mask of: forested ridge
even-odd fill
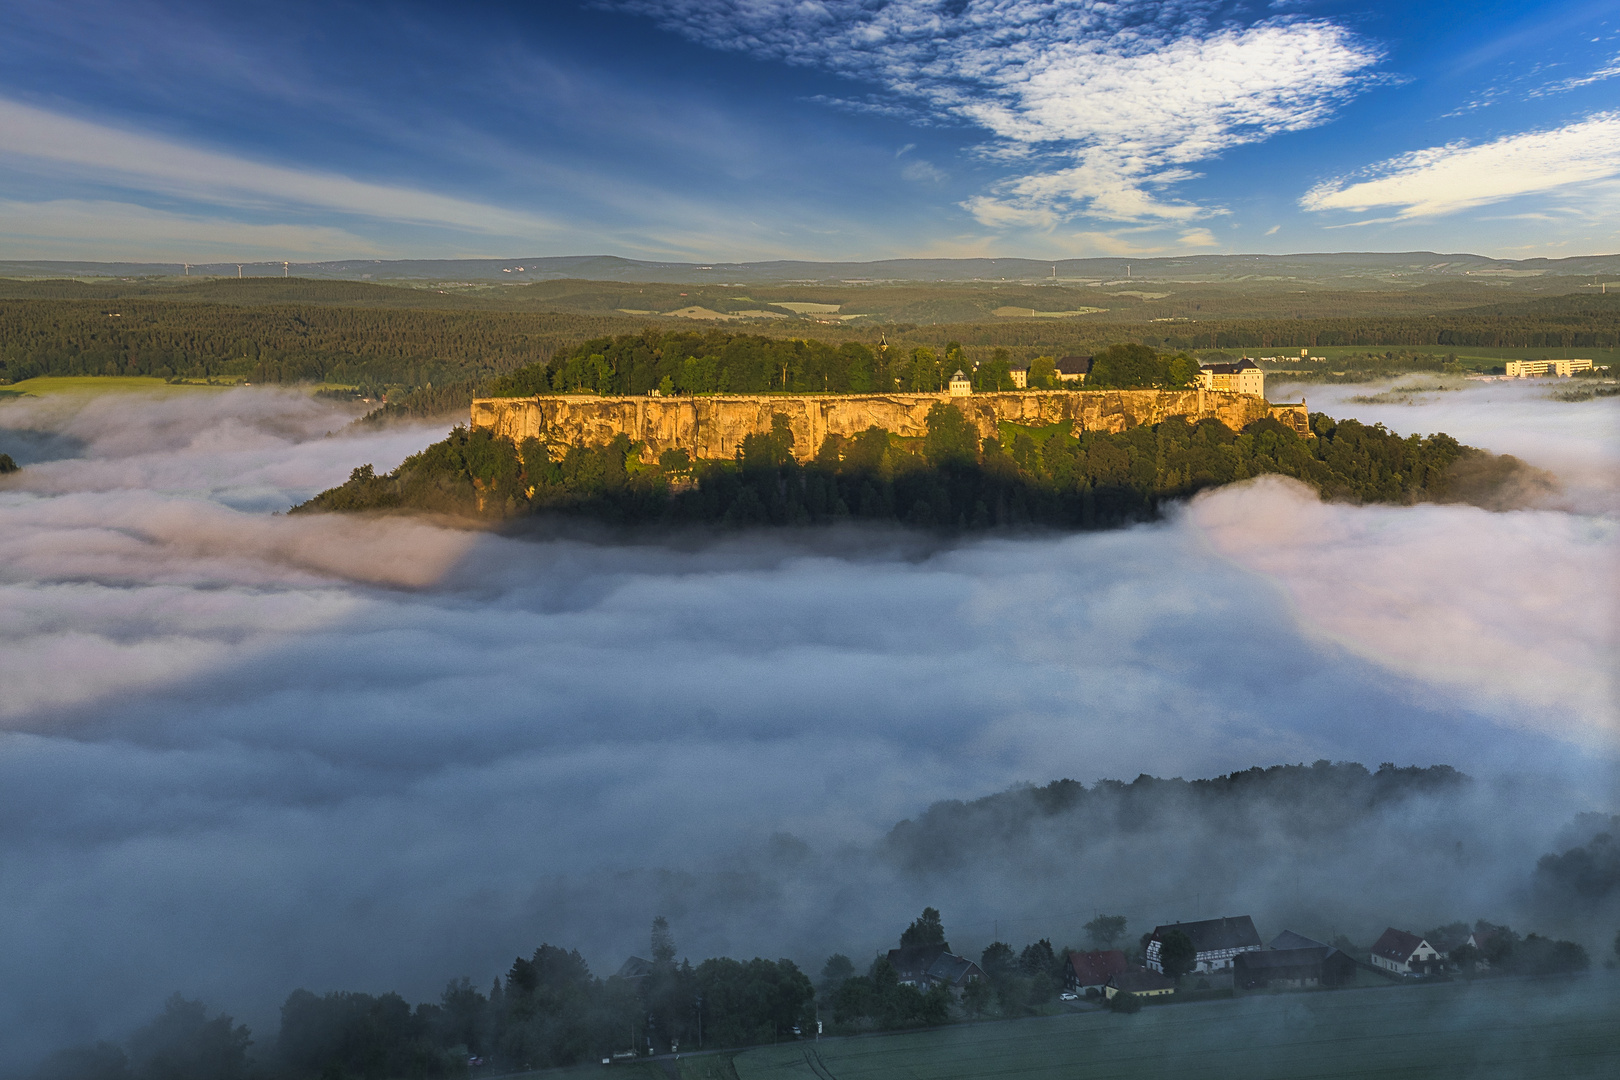
[[[1269,473],[1300,479],[1328,498],[1400,504],[1451,499],[1459,463],[1496,460],[1443,434],[1402,438],[1381,427],[1311,415],[1315,438],[1305,439],[1274,419],[1262,419],[1236,433],[1214,418],[1191,423],[1180,417],[1118,433],[1076,431],[1067,423],[1036,429],[1003,424],[999,437],[981,440],[960,410],[941,402],[930,410],[926,437],[905,440],[875,426],[853,437],[829,436],[807,463],[795,460],[793,434],[779,413],[770,432],[749,435],[733,461],[693,462],[683,450],[668,450],[648,464],[626,436],[599,446],[551,446],[532,438],[519,444],[485,430],[455,429],[448,438],[407,459],[392,473],[379,477],[369,464],[355,469],[349,481],[295,508],[295,512],[392,510],[433,512],[489,519],[513,518],[544,511],[571,513],[619,524],[805,525],[857,518],[947,529],[1032,525],[1094,529],[1153,519],[1167,501],[1188,497],[1201,489]]]
[[[1141,965],[1147,926],[1101,911],[1043,921],[1030,941],[958,941],[954,951],[979,965],[983,978],[953,989],[940,982],[927,989],[903,983],[891,958],[953,950],[946,916],[930,905],[907,925],[880,926],[861,936],[899,947],[856,965],[851,944],[814,960],[712,957],[696,963],[685,957],[669,919],[623,928],[621,951],[598,973],[576,948],[544,943],[515,957],[487,987],[462,974],[449,978],[435,1000],[414,1004],[398,993],[292,990],[284,999],[275,1031],[259,1035],[196,1000],[173,995],[159,1016],[124,1039],[63,1049],[31,1074],[35,1080],[427,1080],[586,1064],[614,1058],[752,1046],[837,1035],[1049,1014],[1058,1009],[1069,954],[1088,949],[1122,949],[1129,963]],[[1130,782],[1059,780],[1041,787],[1023,786],[968,802],[946,800],[895,826],[879,851],[909,871],[945,879],[960,866],[992,857],[1035,823],[1065,823],[1077,842],[1122,842],[1161,852],[1159,840],[1197,824],[1222,837],[1259,836],[1255,821],[1282,821],[1306,844],[1332,844],[1350,824],[1380,812],[1399,814],[1408,800],[1464,800],[1474,781],[1448,766],[1379,767],[1324,761],[1259,767],[1205,780],[1160,779],[1145,774]],[[1592,962],[1584,946],[1477,920],[1435,927],[1423,936],[1447,950],[1459,976],[1580,972]],[[1364,958],[1368,944],[1339,937],[1333,945]],[[1206,995],[1190,980],[1182,980],[1176,1001]],[[1471,930],[1490,940],[1483,951],[1463,943]],[[1577,823],[1587,830],[1610,825],[1594,816]],[[1116,1011],[1133,1012],[1138,1002],[1114,1001]]]

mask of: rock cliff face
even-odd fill
[[[613,397],[578,395],[475,399],[471,408],[471,426],[519,440],[530,437],[561,445],[598,445],[622,434],[643,445],[643,456],[650,461],[666,449],[684,449],[696,459],[732,458],[747,435],[771,431],[773,414],[786,414],[795,437],[794,452],[802,461],[813,456],[828,434],[851,436],[874,425],[906,438],[925,435],[928,409],[942,402],[962,410],[984,438],[995,435],[1000,421],[1035,427],[1070,420],[1078,430],[1117,432],[1179,415],[1194,420],[1213,416],[1235,430],[1270,414],[1308,435],[1304,406],[1271,406],[1260,396],[1200,389],[1168,391],[1143,390],[1043,391],[977,394],[961,397],[933,394],[777,396]]]

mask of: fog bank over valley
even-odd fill
[[[1356,404],[1379,388],[1310,386],[1311,408],[1423,433],[1439,430],[1554,473],[1561,487],[1510,513],[1465,506],[1366,507],[1321,503],[1300,484],[1271,477],[1203,494],[1159,524],[1100,533],[942,537],[872,528],[623,537],[569,530],[503,534],[402,517],[275,516],[369,462],[381,473],[445,433],[444,424],[353,430],[337,406],[278,389],[45,397],[0,401],[0,447],[25,467],[0,485],[0,946],[12,974],[0,996],[0,1041],[25,1059],[67,1042],[124,1035],[177,990],[233,1013],[267,1039],[290,989],[396,991],[420,1001],[463,974],[481,986],[542,941],[578,948],[604,974],[642,947],[653,914],[669,915],[683,955],[787,956],[812,969],[835,949],[863,961],[929,903],[943,911],[957,950],[974,954],[995,937],[1080,945],[1079,925],[1099,910],[1127,913],[1133,935],[1159,921],[1251,912],[1268,935],[1284,928],[1370,941],[1390,921],[1413,928],[1477,917],[1611,942],[1617,896],[1562,903],[1536,883],[1536,859],[1591,839],[1576,814],[1620,812],[1615,674],[1620,399],[1559,403],[1542,387],[1477,384],[1403,404]],[[1059,812],[1018,810],[1020,795],[979,810],[929,806],[1062,778],[1198,777],[1316,759],[1457,767],[1469,781],[1304,822],[1263,800],[1226,816],[1178,794],[1133,817],[1104,789]]]

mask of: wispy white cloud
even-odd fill
[[[290,206],[362,216],[373,219],[450,228],[466,232],[535,240],[557,233],[559,224],[540,216],[412,188],[367,182],[336,174],[285,167],[200,148],[156,135],[121,129],[0,98],[0,160],[12,168],[59,170],[75,176],[238,209],[284,209]]]
[[[941,120],[968,123],[992,133],[995,149],[1019,148],[1032,167],[963,205],[982,223],[994,227],[1048,227],[1079,215],[1118,221],[1188,221],[1211,211],[1152,191],[1193,177],[1184,167],[1236,146],[1325,123],[1338,105],[1367,84],[1382,52],[1335,23],[1320,19],[1270,18],[1247,26],[1233,25],[1216,4],[1192,0],[1129,4],[1051,3],[1034,0],[819,0],[813,3],[773,3],[754,0],[620,0],[610,5],[645,15],[702,44],[829,70],[882,85],[901,102],[915,102]]]
[[[1359,175],[1332,179],[1314,187],[1301,198],[1300,205],[1307,210],[1364,212],[1379,207],[1398,208],[1392,218],[1372,219],[1376,222],[1440,216],[1529,194],[1557,191],[1620,177],[1620,113],[1609,112],[1561,128],[1510,135],[1477,146],[1459,142],[1412,152],[1372,166]]]
[[[1604,66],[1582,76],[1575,76],[1544,85],[1531,91],[1528,96],[1532,98],[1543,97],[1565,92],[1620,76],[1620,55],[1616,55]]]

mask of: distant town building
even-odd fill
[[[948,382],[948,396],[957,397],[963,397],[972,395],[972,382],[963,371],[958,369]]]
[[[1426,974],[1439,970],[1443,962],[1441,954],[1424,939],[1409,932],[1388,927],[1371,949],[1370,958],[1372,965],[1401,975]]]
[[[1009,367],[1010,376],[1016,388],[1021,389],[1027,389],[1028,373],[1028,365],[1015,363]]]
[[[1262,371],[1252,359],[1244,358],[1234,364],[1220,363],[1201,366],[1197,376],[1199,384],[1203,389],[1235,392],[1264,396],[1264,376]]]
[[[1138,997],[1153,997],[1169,995],[1175,993],[1175,983],[1161,973],[1154,971],[1137,970],[1119,973],[1110,977],[1103,990],[1103,996],[1110,1001],[1119,993],[1128,993]]]
[[[1166,924],[1156,927],[1149,939],[1145,955],[1147,967],[1157,972],[1163,973],[1160,951],[1164,935],[1173,930],[1180,931],[1190,939],[1196,952],[1195,971],[1202,973],[1230,969],[1237,953],[1261,949],[1263,945],[1250,916],[1242,916],[1187,923]]]
[[[1091,989],[1102,990],[1112,976],[1124,973],[1129,969],[1124,953],[1119,950],[1096,950],[1088,952],[1070,952],[1065,969],[1065,989],[1072,993],[1081,994]]]
[[[1065,356],[1055,361],[1054,368],[1054,375],[1059,381],[1083,383],[1091,370],[1092,362],[1092,356]]]
[[[1511,360],[1506,362],[1505,367],[1507,377],[1520,379],[1535,376],[1543,376],[1551,373],[1560,377],[1570,377],[1577,371],[1593,370],[1594,362],[1590,359],[1571,359],[1569,360]]]

